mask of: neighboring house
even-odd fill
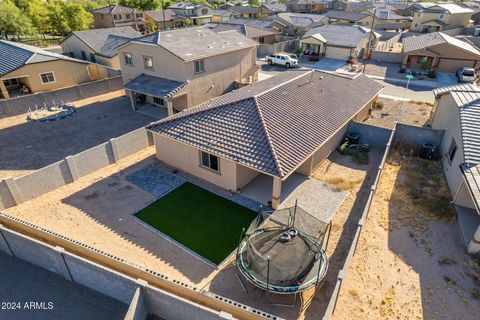
[[[185,27],[185,17],[177,15],[173,10],[169,9],[164,9],[166,10],[162,10],[146,11],[144,13],[145,19],[148,23],[148,21],[153,21],[159,30],[168,30],[176,28]]]
[[[334,1],[332,0],[292,0],[288,2],[288,7],[292,12],[299,13],[303,13],[316,14],[325,12],[325,11],[333,9],[333,5]]]
[[[375,7],[374,3],[365,1],[361,1],[359,2],[348,2],[346,7],[345,11],[350,12],[354,12],[361,13],[367,10],[374,9],[375,9]]]
[[[141,38],[136,39],[117,48],[121,61],[122,75],[125,89],[131,100],[133,110],[145,103],[165,108],[169,115],[216,97],[237,88],[237,85],[255,82],[258,69],[256,65],[256,49],[257,43],[235,31],[229,31],[217,33],[205,27],[194,27],[153,33]]]
[[[264,44],[272,44],[281,41],[280,39],[282,38],[280,32],[271,30],[267,30],[260,27],[252,26],[246,23],[242,24],[235,21],[237,20],[231,20],[236,22],[234,23],[230,22],[218,23],[213,23],[205,25],[205,26],[218,33],[219,32],[234,30],[259,43]]]
[[[231,20],[232,18],[233,20],[234,13],[231,11],[223,9],[211,9],[210,12],[212,15],[211,22],[226,22]]]
[[[71,33],[60,43],[63,53],[72,57],[97,63],[116,69],[120,69],[120,62],[115,48],[133,39],[141,36],[141,34],[130,27],[116,27],[118,28],[96,29],[80,31],[75,31]]]
[[[288,11],[287,5],[280,3],[262,3],[261,7],[262,7],[264,11],[270,12],[273,14],[283,13]]]
[[[457,4],[463,7],[463,8],[467,8],[472,10],[473,12],[471,18],[472,22],[473,20],[473,25],[477,25],[480,24],[480,2],[468,1],[464,1],[466,2],[460,2]]]
[[[411,30],[425,33],[452,29],[456,28],[469,26],[473,11],[472,9],[466,8],[454,3],[442,3],[423,2],[419,3],[415,3],[407,9],[407,14],[411,14],[413,18]]]
[[[282,185],[294,172],[308,176],[336,149],[346,135],[349,122],[353,120],[362,121],[368,116],[382,88],[380,84],[362,75],[352,77],[310,70],[296,70],[282,73],[276,76],[237,90],[155,123],[147,127],[153,134],[158,159],[170,166],[193,175],[232,192],[241,192],[244,187],[250,183],[256,184],[257,178],[271,179],[271,206],[276,209],[280,202]],[[337,110],[341,105],[341,112],[331,112]]]
[[[143,12],[137,10],[137,9],[124,6],[120,5],[112,5],[114,4],[95,9],[91,11],[94,20],[93,25],[94,28],[109,28],[130,26],[136,30],[140,31],[144,30],[145,23],[144,16]]]
[[[212,18],[211,8],[205,5],[188,2],[176,2],[167,8],[175,12],[177,16],[181,16],[190,20],[191,24],[198,25],[202,25],[211,22]]]
[[[227,9],[232,12],[234,18],[262,18],[274,14],[270,12],[261,7],[255,6],[234,6]]]
[[[283,34],[289,34],[287,35],[297,36],[315,27],[325,24],[328,20],[324,15],[295,13],[291,12],[284,13],[280,13],[276,15],[265,18],[272,21],[271,25],[274,30],[279,31]]]
[[[480,59],[480,51],[469,43],[463,41],[440,32],[435,32],[416,36],[408,37],[402,40],[403,44],[403,59],[402,66],[405,68],[418,69],[422,69],[426,68],[427,70],[445,72],[456,72],[456,70],[463,66],[478,68]]]
[[[100,79],[108,77],[108,69],[97,64],[93,64],[87,61],[76,59],[59,54],[50,52],[37,47],[3,40],[0,40],[0,57],[8,57],[0,62],[0,89],[2,97],[8,99],[10,96],[22,93],[33,93],[52,90],[75,85],[86,82]]]
[[[365,27],[359,26],[324,25],[310,30],[303,37],[300,42],[303,50],[313,50],[314,54],[323,57],[342,60],[347,60],[351,57],[362,57],[368,54],[368,50],[375,47],[378,42],[380,35]]]
[[[337,24],[344,25],[348,24],[355,25],[362,25],[372,27],[373,23],[376,30],[393,30],[410,28],[410,22],[412,18],[398,15],[394,12],[381,9],[371,10],[373,11],[365,10],[362,12],[333,11],[328,11],[325,15],[327,16],[329,24]],[[373,18],[375,13],[375,19]]]
[[[445,131],[443,139],[439,148],[441,154],[443,169],[457,214],[459,222],[469,253],[480,253],[480,88],[474,85],[465,84],[448,87],[433,90],[436,98],[431,125],[436,129],[441,129]]]

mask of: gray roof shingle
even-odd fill
[[[72,58],[59,54],[47,51],[40,48],[24,44],[4,40],[0,40],[0,77],[15,70],[27,64],[58,60],[67,60],[80,63],[89,63],[89,62]]]
[[[92,13],[113,14],[132,13],[137,9],[133,8],[127,7],[126,6],[110,4],[111,5],[109,5],[91,10]]]
[[[225,32],[217,33],[206,27],[202,26],[182,29],[177,29],[169,31],[156,32],[143,37],[132,40],[132,42],[139,43],[155,44],[165,49],[184,61],[190,61],[202,58],[221,54],[242,49],[257,46],[256,42],[234,30]]]
[[[353,12],[337,11],[331,10],[326,13],[326,16],[330,19],[337,19],[353,21],[358,21],[365,18],[369,16],[369,14],[363,13]]]
[[[188,81],[181,82],[151,75],[142,74],[137,77],[124,85],[124,88],[145,94],[150,95],[157,97],[170,99],[179,91],[185,87],[188,83]]]
[[[71,36],[74,35],[86,44],[97,54],[107,57],[112,57],[117,55],[115,48],[135,38],[142,36],[141,34],[129,26],[123,27],[97,29],[72,32],[63,42]]]
[[[351,77],[310,70],[298,70],[285,72],[279,75],[224,95],[150,125],[148,129],[167,137],[267,174],[285,178],[347,122],[383,88],[380,84],[362,75]]]
[[[480,164],[480,88],[476,86],[468,84],[461,84],[463,85],[458,85],[435,89],[433,91],[435,96],[439,97],[444,94],[451,94],[459,109],[460,115],[460,122],[462,138],[462,142],[465,162],[472,164]]]

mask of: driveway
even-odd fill
[[[450,73],[438,72],[437,75],[437,82],[442,85],[447,86],[458,84],[458,81],[456,76],[454,73]]]
[[[341,60],[328,58],[323,58],[317,62],[313,65],[310,65],[311,68],[329,71],[336,71],[336,70],[341,68],[346,65],[346,64],[345,60]]]

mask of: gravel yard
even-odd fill
[[[50,122],[27,122],[27,114],[4,118],[0,118],[0,148],[2,155],[0,162],[0,179],[10,176],[20,176],[58,161],[69,155],[75,154],[143,126],[155,120],[155,119],[140,113],[135,113],[131,110],[129,100],[124,95],[124,90],[110,93],[78,101],[73,103],[78,109],[74,115],[62,120]]]
[[[355,255],[345,278],[333,319],[476,319],[480,311],[480,260],[467,254],[462,241],[458,225],[455,221],[453,209],[449,203],[450,197],[443,175],[440,163],[413,158],[407,159],[394,153],[387,162],[367,220],[362,232]]]
[[[418,126],[422,126],[426,124],[432,110],[432,104],[414,100],[407,101],[393,100],[379,97],[377,105],[383,106],[372,111],[371,117],[366,120],[366,123],[383,127],[393,128],[395,121],[406,124]]]

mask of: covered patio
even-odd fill
[[[132,110],[137,111],[141,106],[148,105],[155,106],[161,108],[165,108],[169,117],[174,114],[175,110],[179,111],[184,109],[186,105],[187,92],[183,89],[188,85],[188,81],[182,82],[145,74],[142,74],[124,85],[125,91],[127,95],[130,99]]]

